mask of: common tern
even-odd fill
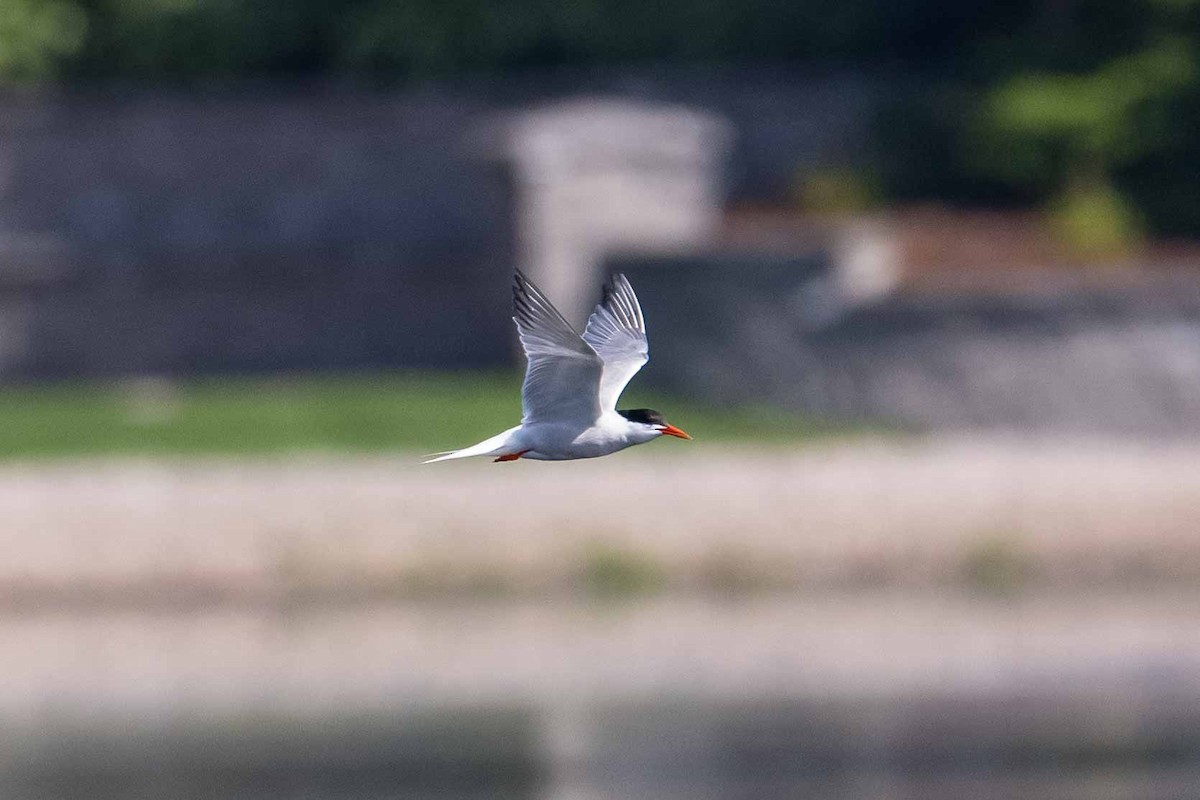
[[[686,432],[668,423],[660,412],[650,409],[616,410],[619,394],[648,360],[648,344],[643,313],[629,281],[621,273],[611,277],[604,287],[603,298],[589,318],[581,337],[539,288],[518,270],[513,278],[514,320],[527,362],[522,391],[522,423],[470,447],[438,454],[424,463],[476,456],[493,456],[498,463],[520,459],[565,460],[600,457],[665,435],[691,440]]]

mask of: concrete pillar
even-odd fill
[[[716,235],[722,209],[721,172],[731,138],[730,126],[716,117],[681,107],[585,98],[533,110],[516,117],[505,129],[505,153],[512,165],[516,195],[518,227],[518,258],[521,268],[548,293],[572,323],[579,325],[597,299],[600,265],[611,254],[681,252],[708,245]]]

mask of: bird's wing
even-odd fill
[[[596,352],[576,332],[540,290],[518,270],[514,278],[514,319],[527,360],[527,368],[522,389],[523,423],[563,421],[591,423],[600,415],[598,392],[603,364]]]
[[[606,285],[603,299],[589,318],[582,338],[602,358],[603,366],[599,389],[599,403],[601,410],[614,410],[619,397],[628,383],[648,360],[648,342],[643,314],[636,296],[628,280],[621,274],[615,274]]]

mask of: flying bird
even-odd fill
[[[522,390],[522,423],[473,446],[434,455],[426,463],[476,456],[493,456],[498,463],[523,458],[539,460],[569,460],[602,456],[667,435],[690,440],[691,436],[667,422],[660,412],[650,409],[617,410],[616,405],[621,392],[649,358],[644,318],[637,298],[628,280],[621,273],[611,277],[604,287],[603,298],[589,318],[581,337],[541,291],[518,270],[513,278],[514,318],[527,363]]]

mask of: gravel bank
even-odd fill
[[[286,460],[103,461],[13,464],[0,468],[0,545],[0,600],[35,602],[71,599],[269,598],[310,591],[325,594],[549,593],[590,588],[619,591],[671,586],[728,589],[959,585],[1002,590],[1026,585],[1193,584],[1200,579],[1200,446],[1088,441],[1046,442],[956,438],[906,441],[853,441],[785,451],[666,446],[584,462],[495,464],[478,462],[423,466],[413,457],[363,458],[308,456]]]

